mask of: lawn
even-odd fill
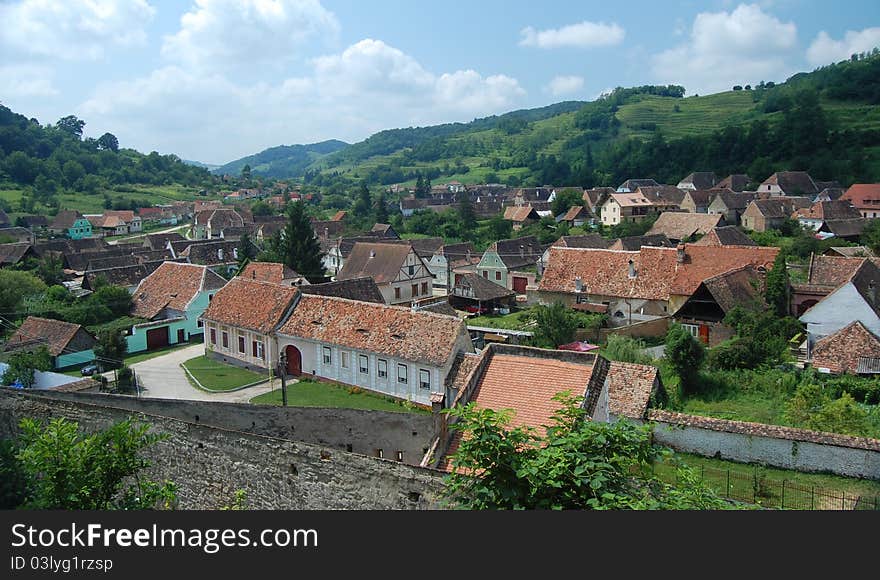
[[[195,377],[204,389],[212,391],[228,391],[263,380],[268,380],[268,374],[260,374],[241,368],[224,364],[208,358],[203,355],[186,361],[181,365]]]
[[[467,321],[469,326],[496,328],[512,330],[531,331],[532,327],[528,325],[525,319],[530,313],[530,309],[523,309],[504,315],[486,314],[469,318]]]
[[[304,380],[287,386],[288,405],[300,407],[320,407],[361,409],[396,412],[426,413],[429,411],[410,405],[404,406],[403,402],[360,389],[346,387],[341,385]],[[254,404],[271,405],[282,405],[282,396],[280,388],[253,398],[250,402]]]
[[[701,478],[720,495],[748,503],[758,503],[763,506],[777,508],[783,506],[783,494],[786,509],[851,509],[860,495],[880,502],[880,482],[825,474],[816,474],[750,465],[683,453],[676,453],[676,457],[683,463],[695,469]],[[655,474],[660,478],[671,483],[675,480],[674,467],[659,462],[654,468]]]

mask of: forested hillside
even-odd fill
[[[329,140],[318,143],[307,145],[294,145],[273,147],[256,154],[228,163],[211,171],[218,175],[240,175],[245,166],[249,166],[253,175],[260,175],[272,178],[286,178],[294,176],[301,176],[308,167],[326,155],[340,151],[349,145],[345,142],[337,140]]]

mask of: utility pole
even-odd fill
[[[281,382],[282,402],[282,406],[287,407],[288,405],[287,401],[286,382],[286,354],[283,350],[279,357],[278,371],[277,373],[280,378]]]

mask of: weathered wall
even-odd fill
[[[880,440],[823,433],[791,428],[699,417],[661,411],[651,411],[648,418],[656,424],[653,431],[655,441],[680,451],[748,463],[755,463],[806,472],[827,472],[845,476],[880,480]]]
[[[151,448],[149,455],[154,464],[148,472],[151,477],[174,481],[178,486],[179,508],[184,509],[216,509],[232,502],[236,490],[243,489],[247,494],[248,507],[252,509],[434,509],[440,507],[438,498],[442,485],[441,474],[437,471],[409,466],[392,460],[375,458],[315,445],[229,430],[148,414],[137,414],[121,409],[15,391],[0,388],[0,437],[10,437],[21,417],[63,417],[76,421],[85,429],[94,430],[130,416],[151,423],[154,431],[169,434],[168,438]]]
[[[76,393],[45,393],[48,397],[110,407],[182,420],[188,422],[259,435],[300,441],[371,456],[380,448],[386,458],[397,458],[397,452],[402,452],[404,463],[418,465],[433,436],[433,420],[429,414],[401,413],[347,409],[296,407],[282,407],[229,403],[155,399],[140,399],[124,396]]]
[[[612,334],[637,338],[642,337],[655,337],[665,335],[669,328],[671,321],[670,317],[665,317],[652,320],[636,323],[632,325],[615,328],[604,328],[600,330],[600,339],[602,342],[606,341],[608,336]]]

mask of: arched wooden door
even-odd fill
[[[285,350],[287,374],[298,377],[302,374],[302,363],[301,352],[294,346],[288,345]]]

